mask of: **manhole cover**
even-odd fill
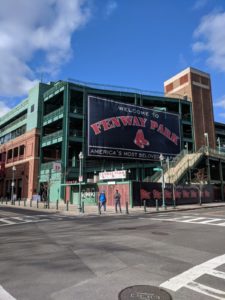
[[[172,298],[170,294],[164,290],[158,287],[145,285],[137,285],[135,286],[127,287],[120,292],[118,298],[120,300],[172,300]]]

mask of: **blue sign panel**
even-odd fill
[[[133,159],[154,160],[158,160],[160,152],[168,157],[172,157],[176,155],[180,152],[180,128],[179,115],[155,110],[133,105],[100,98],[93,96],[88,96],[88,156],[95,156]]]

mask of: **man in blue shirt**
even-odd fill
[[[99,196],[99,204],[100,210],[101,212],[101,208],[104,207],[104,211],[106,211],[106,198],[105,191],[102,191]]]

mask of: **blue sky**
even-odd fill
[[[225,0],[219,0],[65,0],[2,0],[0,15],[0,59],[1,63],[0,86],[0,110],[2,114],[17,103],[37,81],[45,81],[73,78],[82,81],[132,87],[163,93],[163,82],[172,76],[190,66],[211,74],[215,120],[225,122]]]

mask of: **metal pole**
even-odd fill
[[[78,209],[80,213],[82,208],[81,205],[81,182],[83,181],[82,174],[82,166],[83,154],[81,151],[79,154],[79,205]]]
[[[166,160],[167,164],[167,168],[168,176],[168,181],[170,185],[170,163],[169,158],[168,156]]]
[[[79,182],[79,204],[78,209],[80,213],[81,211],[81,182]]]
[[[202,203],[201,192],[201,184],[200,182],[199,193],[199,204],[201,207]]]
[[[11,191],[11,204],[13,204],[13,200],[14,190],[14,183],[15,185],[14,180],[14,165],[12,168],[12,176]]]
[[[84,201],[82,201],[82,213],[84,213]]]
[[[147,212],[146,205],[146,200],[143,201],[144,207],[144,212]]]
[[[175,185],[173,182],[173,207],[175,210],[176,206],[176,198],[175,189]]]
[[[159,211],[158,199],[156,199],[156,211]]]
[[[160,153],[161,158],[160,159],[161,166],[162,178],[162,206],[165,210],[166,208],[165,200],[164,187],[165,183],[164,182],[164,172],[162,162],[163,164],[163,155],[162,157]]]
[[[126,202],[126,214],[129,214],[128,206],[128,202]]]

